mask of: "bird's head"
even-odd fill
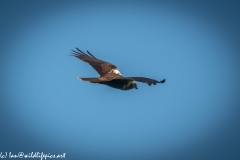
[[[132,84],[133,88],[138,89],[137,85],[133,80]]]

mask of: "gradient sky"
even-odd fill
[[[54,154],[66,153],[68,159],[164,159],[168,160],[213,159],[238,159],[240,147],[239,107],[240,101],[239,45],[240,37],[239,10],[238,3],[227,3],[211,1],[191,3],[186,1],[166,3],[153,1],[98,1],[0,1],[1,16],[0,61],[1,80],[0,101],[1,121],[0,152],[42,152]],[[124,76],[143,76],[160,80],[166,77],[166,83],[150,87],[143,83],[138,83],[138,90],[122,91],[102,85],[79,81],[76,77],[98,77],[98,73],[87,64],[69,55],[71,50],[77,47],[84,51],[89,50],[95,57],[115,64]]]

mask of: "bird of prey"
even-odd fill
[[[72,55],[81,60],[88,63],[99,73],[100,77],[98,78],[82,78],[78,77],[79,80],[92,82],[93,83],[103,84],[114,88],[123,90],[127,90],[134,89],[132,88],[138,89],[137,84],[133,81],[137,81],[141,82],[146,83],[150,86],[153,84],[156,85],[156,83],[164,83],[165,79],[158,81],[153,79],[142,77],[123,77],[116,66],[110,63],[100,60],[95,57],[88,51],[87,50],[87,54],[81,51],[80,49],[76,48],[77,51],[73,50],[72,51]]]

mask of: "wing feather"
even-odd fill
[[[77,51],[72,50],[72,56],[74,56],[79,59],[88,63],[99,73],[101,77],[108,73],[113,69],[117,69],[118,68],[114,65],[108,62],[103,61],[99,59],[98,59],[92,55],[88,50],[87,53],[89,54],[84,53],[84,52],[77,48],[76,47]]]
[[[147,83],[150,87],[152,84],[156,85],[156,83],[164,83],[165,81],[165,79],[164,79],[160,81],[155,80],[153,79],[142,77],[128,77],[126,78],[130,78],[136,81],[142,82],[143,83]]]

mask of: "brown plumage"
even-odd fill
[[[137,89],[137,86],[134,80],[137,81],[141,82],[146,83],[150,86],[153,84],[156,85],[156,83],[164,83],[165,81],[165,79],[158,81],[153,79],[142,77],[123,77],[119,71],[116,66],[108,62],[103,61],[94,57],[88,50],[87,52],[88,54],[85,53],[80,50],[81,49],[75,48],[78,50],[76,51],[72,50],[72,55],[79,59],[88,63],[99,73],[100,77],[98,78],[78,78],[79,80],[88,81],[93,83],[97,83],[107,85],[111,87],[123,90],[127,90],[135,88]]]

